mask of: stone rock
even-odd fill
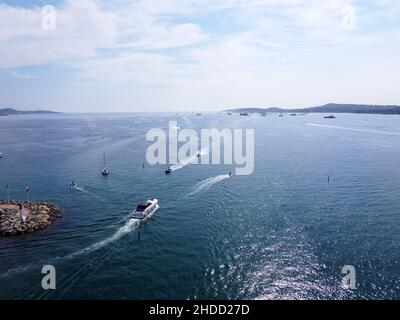
[[[19,234],[24,234],[36,231],[44,228],[51,224],[56,218],[60,216],[60,209],[53,204],[42,202],[34,203],[36,202],[16,201],[0,201],[0,235],[11,236]],[[19,215],[19,203],[23,206],[25,221],[21,223]]]

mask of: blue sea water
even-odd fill
[[[0,299],[331,299],[400,299],[400,120],[397,116],[340,114],[337,119],[324,119],[319,113],[295,117],[271,115],[266,117],[208,114],[198,117],[192,114],[167,114],[68,115],[37,115],[0,117],[0,151],[5,155],[0,161],[0,198],[6,199],[6,183],[13,199],[25,199],[24,185],[29,183],[31,200],[50,201],[62,208],[63,216],[46,229],[28,235],[0,238]],[[164,174],[165,165],[142,166],[149,143],[144,138],[150,128],[167,128],[170,120],[176,120],[180,129],[189,128],[249,128],[255,130],[255,168],[253,174],[225,179],[221,176],[234,169],[233,165],[189,165],[168,176]],[[141,227],[141,241],[137,240],[137,226],[128,220],[129,213],[136,204],[152,196],[159,198],[161,209]],[[44,291],[41,287],[41,267],[48,264],[54,265],[57,272],[57,290]],[[356,290],[341,289],[341,268],[347,264],[356,267]],[[103,150],[106,151],[110,175],[105,178],[101,176]],[[82,190],[71,190],[67,185],[74,179]]]

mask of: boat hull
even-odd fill
[[[144,221],[150,218],[153,214],[159,210],[160,207],[157,203],[152,210],[140,217],[139,215],[136,215],[136,212],[132,213],[131,219],[134,220],[140,221]]]

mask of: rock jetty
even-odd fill
[[[52,204],[44,202],[9,201],[0,201],[0,235],[7,236],[19,235],[33,232],[45,228],[53,222],[58,217],[60,217],[60,212],[59,208]]]

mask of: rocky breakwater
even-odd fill
[[[7,236],[19,235],[33,232],[44,228],[51,224],[57,217],[60,217],[60,211],[58,207],[49,203],[41,202],[8,201],[0,201],[0,235]]]

